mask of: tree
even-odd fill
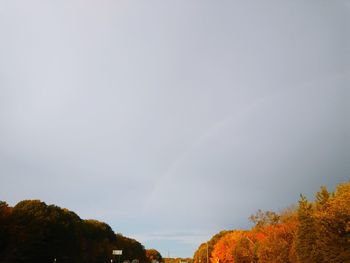
[[[122,254],[120,259],[121,261],[128,260],[138,259],[141,262],[147,262],[146,251],[142,244],[137,241],[137,240],[126,237],[121,234],[116,234],[116,242],[113,243],[113,244],[116,250],[117,249],[123,250],[123,254]]]
[[[5,202],[0,200],[0,262],[3,261],[3,255],[5,255],[10,241],[10,228],[9,230],[10,222],[10,217],[12,212],[12,208],[8,206],[9,205]]]
[[[255,223],[254,227],[249,231],[223,231],[214,236],[209,242],[201,244],[194,255],[194,263],[206,262],[207,243],[211,263],[215,263],[218,261],[228,263],[238,263],[253,262],[266,263],[270,262],[277,263],[341,263],[350,262],[350,181],[337,186],[335,193],[328,192],[327,188],[323,186],[316,194],[313,202],[307,200],[302,194],[297,207],[291,207],[279,214],[269,211],[264,212],[260,210],[249,218]]]
[[[272,211],[267,211],[263,212],[263,211],[259,209],[257,212],[249,217],[250,221],[252,221],[255,225],[256,228],[264,227],[266,225],[271,225],[278,224],[280,220],[280,216],[276,213]]]
[[[208,241],[204,243],[202,243],[196,251],[193,258],[194,258],[194,263],[199,263],[199,262],[203,263],[207,262],[207,257],[210,258],[215,245],[221,237],[232,231],[223,230],[216,234]]]
[[[147,249],[146,252],[146,256],[149,262],[152,262],[154,260],[160,262],[164,261],[163,260],[162,256],[161,255],[157,250],[153,249]]]
[[[297,262],[296,254],[295,249],[295,244],[296,234],[298,227],[298,220],[296,212],[294,208],[289,208],[281,213],[279,216],[280,223],[276,224],[268,225],[258,229],[264,234],[264,238],[260,240],[257,255],[258,253],[259,262],[268,263],[266,262],[285,263],[292,263]]]
[[[320,211],[324,211],[328,208],[329,204],[329,201],[331,196],[326,187],[325,186],[321,186],[320,191],[316,193],[315,199],[316,209],[316,210]]]
[[[333,195],[330,195],[324,187],[316,195],[316,205],[317,209],[315,215],[317,221],[319,226],[319,231],[318,248],[325,263],[326,262],[334,263],[339,262],[350,262],[350,194],[350,183],[340,184]]]
[[[83,220],[81,230],[81,236],[79,237],[81,246],[81,251],[82,259],[86,262],[106,262],[111,258],[112,244],[116,241],[116,237],[110,226],[105,223],[95,220]]]
[[[290,257],[291,252],[294,238],[294,233],[295,229],[287,224],[278,224],[280,225],[267,226],[264,228],[265,238],[260,242],[258,252],[259,262],[266,263],[270,262],[281,263],[289,263],[293,262]]]
[[[194,261],[194,263],[206,263],[207,255],[207,243],[202,243],[196,251],[193,257]],[[209,258],[209,254],[208,252],[208,256]]]
[[[237,244],[242,237],[243,233],[243,231],[239,231],[235,230],[227,233],[220,238],[215,245],[211,255],[211,263],[221,262],[230,263],[234,263],[234,251],[236,247]]]
[[[25,200],[18,203],[15,207],[11,208],[4,202],[0,202],[0,263],[43,262],[52,262],[55,257],[57,262],[70,263],[92,263],[105,262],[109,261],[113,250],[117,248],[123,250],[123,255],[125,259],[139,259],[141,263],[146,261],[146,253],[144,247],[136,240],[125,237],[120,234],[116,235],[108,224],[94,220],[83,220],[75,213],[66,209],[53,205],[49,205],[39,200]]]
[[[246,231],[248,232],[243,232],[241,237],[238,240],[234,249],[233,254],[234,262],[237,263],[254,263],[258,262],[258,259],[257,250],[259,246],[259,242],[264,238],[262,234],[260,232],[254,231]]]

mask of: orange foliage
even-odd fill
[[[235,263],[237,259],[241,263],[243,258],[253,261],[256,256],[255,254],[256,248],[259,242],[265,239],[266,234],[262,232],[254,231],[241,231],[235,230],[229,232],[223,236],[217,241],[211,254],[210,261],[212,263],[217,263],[221,262],[228,263]]]
[[[210,262],[213,263],[221,262],[230,263],[234,263],[233,252],[238,241],[242,236],[243,232],[244,231],[231,231],[224,235],[215,245],[210,258]]]
[[[260,262],[264,263],[271,262],[281,263],[296,262],[296,257],[295,252],[294,243],[297,227],[296,222],[289,222],[275,225],[268,225],[261,229],[264,233],[265,237],[259,241],[258,255]]]
[[[349,247],[350,239],[350,181],[339,185],[334,193],[329,193],[325,187],[321,187],[321,189],[316,195],[316,201],[310,202],[302,195],[298,206],[292,206],[279,213],[268,211],[264,212],[260,210],[249,218],[256,224],[250,231],[240,231],[236,230],[228,231],[223,231],[213,237],[209,243],[210,263],[245,263],[249,262],[270,263],[325,262],[350,262],[350,251]],[[195,255],[196,262],[200,262],[205,252],[205,243],[200,246]]]

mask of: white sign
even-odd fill
[[[122,255],[122,250],[113,250],[112,253],[114,255]]]

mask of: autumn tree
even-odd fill
[[[283,211],[279,216],[279,223],[275,223],[266,225],[257,229],[264,234],[264,238],[260,240],[257,253],[258,254],[259,262],[266,263],[270,262],[279,263],[292,263],[297,262],[295,248],[296,232],[298,228],[298,221],[296,211],[291,209],[287,209],[289,210]]]
[[[301,195],[299,202],[298,213],[299,224],[300,223],[297,233],[296,248],[298,259],[300,262],[305,263],[322,262],[319,251],[317,247],[317,238],[318,240],[317,227],[316,222],[314,214],[314,208],[313,204],[308,201],[305,196]]]
[[[221,237],[232,231],[228,231],[224,230],[216,234],[208,241],[204,243],[202,243],[196,251],[193,257],[194,261],[194,263],[198,263],[200,262],[202,263],[207,262],[207,258],[210,259],[211,255],[215,245]]]
[[[259,242],[263,239],[263,235],[262,234],[255,231],[245,231],[247,232],[243,232],[241,236],[238,240],[233,251],[233,255],[234,261],[236,263],[254,263],[258,262],[258,258],[257,251],[259,246]]]
[[[318,239],[317,248],[320,252],[323,262],[335,263],[340,262],[350,262],[350,183],[339,184],[334,194],[330,194],[324,186],[316,195],[315,208],[315,217],[318,224]]]
[[[149,262],[152,262],[154,260],[160,262],[164,261],[163,260],[162,256],[161,255],[157,250],[153,249],[147,249],[146,252],[146,256]]]
[[[273,225],[278,224],[280,220],[280,216],[275,212],[271,211],[263,211],[259,209],[257,212],[249,217],[250,221],[252,221],[254,224],[256,228],[265,227],[263,226],[269,225]]]
[[[255,224],[250,231],[223,231],[214,236],[209,242],[201,244],[194,255],[194,263],[206,262],[206,253],[207,243],[211,263],[221,262],[230,263],[243,263],[248,262],[271,263],[341,263],[350,262],[350,181],[339,185],[334,193],[328,192],[327,188],[323,187],[316,193],[314,202],[308,200],[302,194],[297,207],[291,207],[280,213],[269,211],[264,212],[260,210],[249,218]]]
[[[230,263],[234,263],[234,251],[236,247],[237,244],[241,238],[243,234],[243,231],[239,231],[235,230],[236,231],[232,231],[228,232],[224,235],[217,241],[211,254],[211,263],[223,262]]]

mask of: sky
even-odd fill
[[[2,0],[0,4],[0,199],[14,205],[23,199],[37,199],[75,211],[82,218],[94,218],[108,223],[114,231],[139,240],[147,248],[155,248],[165,257],[192,257],[198,246],[222,229],[239,229],[252,227],[248,217],[259,209],[278,211],[297,202],[301,192],[311,199],[322,184],[332,190],[339,183],[350,179],[350,0],[273,1],[155,0],[144,1],[122,0],[86,0],[36,1]]]

